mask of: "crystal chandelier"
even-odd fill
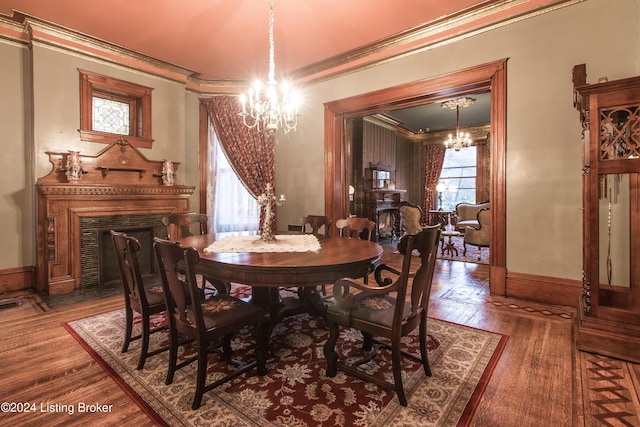
[[[456,132],[455,139],[450,133],[445,143],[446,148],[452,148],[456,151],[460,151],[461,148],[468,147],[473,143],[469,133],[461,133],[459,127],[459,108],[467,107],[471,105],[475,102],[475,98],[464,97],[443,102],[441,105],[443,108],[456,109]]]
[[[255,128],[259,131],[264,131],[271,135],[279,128],[283,129],[286,134],[297,127],[298,112],[300,100],[300,94],[283,81],[280,85],[280,89],[275,79],[274,42],[273,29],[274,23],[273,0],[269,0],[269,42],[270,48],[268,80],[266,84],[256,81],[246,94],[240,95],[241,110],[240,114],[243,118],[244,124],[249,128]]]

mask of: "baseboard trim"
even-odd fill
[[[25,290],[34,289],[35,279],[35,267],[31,266],[26,267],[20,267],[0,270],[0,294],[10,292]]]
[[[582,283],[578,280],[563,279],[551,277],[509,272],[506,278],[506,285],[505,290],[506,296],[510,297],[523,299],[553,305],[577,307],[582,290]]]

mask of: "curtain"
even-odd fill
[[[446,148],[443,144],[427,144],[425,147],[426,152],[425,159],[425,202],[424,211],[426,215],[430,209],[431,210],[436,209],[437,197],[436,187],[442,170]]]
[[[208,119],[208,158],[206,188],[206,199],[209,233],[214,234],[243,231],[255,232],[259,231],[260,210],[257,201],[249,192],[231,167],[223,151],[210,119]]]
[[[206,107],[209,116],[213,124],[221,146],[231,166],[235,172],[252,196],[256,198],[265,192],[268,182],[274,189],[276,195],[274,182],[275,170],[275,136],[259,132],[255,129],[250,129],[245,126],[242,119],[239,115],[239,104],[236,96],[216,96],[206,100],[202,100]],[[275,215],[272,216],[271,227],[272,233],[275,234]],[[275,199],[271,207],[272,212],[276,212]],[[264,206],[260,213],[261,223],[264,216]]]

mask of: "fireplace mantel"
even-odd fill
[[[172,186],[162,184],[162,161],[149,161],[134,147],[122,140],[111,145],[95,156],[80,156],[83,174],[80,182],[74,183],[67,182],[65,167],[68,153],[47,153],[54,168],[47,176],[40,178],[36,184],[37,194],[37,291],[52,294],[65,294],[81,287],[80,262],[80,218],[122,215],[147,215],[190,211],[189,200],[195,188],[175,179]]]

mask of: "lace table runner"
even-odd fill
[[[227,236],[215,242],[203,250],[205,253],[224,252],[297,252],[318,251],[321,247],[317,237],[311,234],[305,234],[301,235],[276,235],[276,243],[267,243],[261,240],[259,236]]]

